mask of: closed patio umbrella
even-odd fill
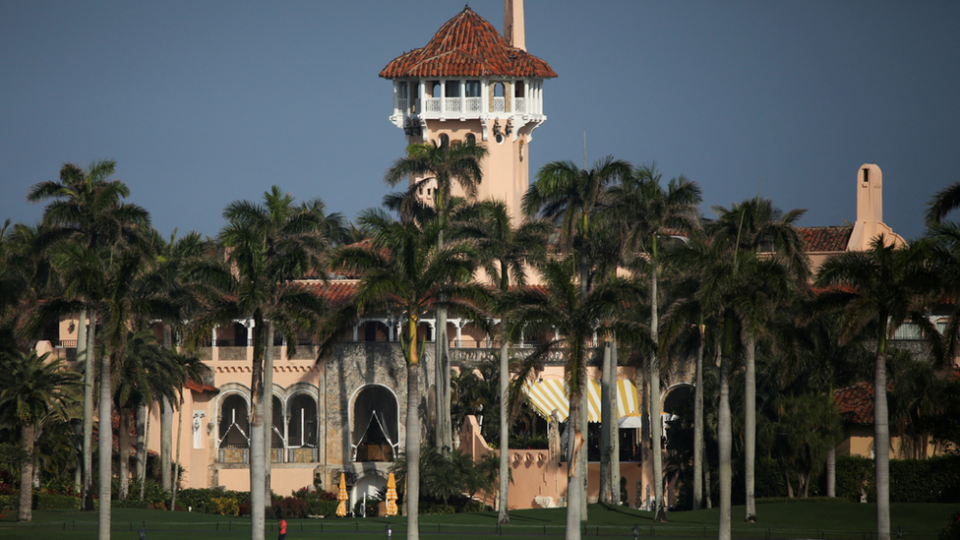
[[[394,516],[398,514],[398,508],[396,503],[397,499],[396,483],[394,473],[390,472],[388,476],[386,499],[386,516]]]
[[[341,478],[340,480],[338,498],[339,502],[336,513],[338,517],[345,517],[347,513],[347,502],[348,498],[345,477],[345,473],[341,473]]]

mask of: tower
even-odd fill
[[[857,214],[856,221],[847,246],[847,251],[865,251],[870,249],[871,242],[879,235],[884,235],[885,244],[899,246],[906,245],[904,239],[898,235],[882,221],[883,215],[882,193],[883,181],[881,169],[875,164],[863,164],[857,172]]]
[[[525,51],[522,0],[505,0],[505,38],[487,21],[467,7],[441,27],[426,46],[406,53],[392,60],[380,73],[380,77],[392,80],[394,93],[392,123],[403,129],[408,144],[423,142],[458,144],[485,144],[489,153],[482,163],[483,179],[478,189],[479,199],[496,199],[505,202],[515,224],[521,216],[521,200],[529,184],[529,148],[533,131],[546,120],[543,110],[543,80],[558,76],[546,62]],[[454,195],[462,195],[455,186]]]

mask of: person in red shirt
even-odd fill
[[[284,540],[286,535],[287,529],[287,522],[282,516],[279,520],[278,528],[279,532],[278,540]]]

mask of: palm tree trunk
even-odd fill
[[[443,356],[444,350],[443,344],[446,339],[446,310],[441,307],[437,309],[434,337],[434,345],[435,349],[434,364],[436,416],[435,423],[435,443],[437,448],[442,453],[445,446],[444,420],[446,416],[444,409],[446,404],[443,372],[444,366]]]
[[[98,473],[99,485],[98,534],[99,540],[110,540],[112,484],[112,427],[111,423],[112,413],[112,387],[111,360],[109,355],[101,355],[99,410],[99,428],[98,432],[99,444],[99,469]]]
[[[175,511],[176,507],[176,498],[179,481],[180,467],[183,420],[183,398],[181,393],[178,411],[178,433],[176,447],[176,457],[174,466],[171,505],[171,510]]]
[[[657,266],[655,260],[651,260],[651,315],[650,332],[654,350],[650,360],[650,411],[652,446],[654,492],[655,496],[654,522],[666,522],[663,485],[661,433],[662,427],[659,386],[660,382],[659,368],[658,311],[658,289]]]
[[[729,400],[729,356],[725,354],[721,356],[720,375],[720,399],[718,413],[718,425],[720,492],[719,540],[730,540],[731,536],[731,459],[732,437],[731,414]]]
[[[877,353],[875,371],[874,421],[875,433],[874,439],[875,469],[877,504],[877,540],[890,540],[889,471],[889,435],[888,412],[886,394],[886,358],[885,327],[883,327]]]
[[[619,442],[619,386],[617,374],[618,372],[618,346],[615,332],[612,337],[611,365],[612,363],[611,409],[610,448],[611,446],[610,467],[611,488],[613,492],[612,504],[616,505],[621,505],[620,477]]]
[[[827,497],[836,497],[836,456],[835,447],[831,447],[828,451],[826,457],[827,488]]]
[[[251,540],[264,540],[265,512],[265,500],[263,487],[265,481],[263,472],[264,452],[264,425],[262,413],[257,407],[255,411],[251,416],[250,431],[250,483],[251,487],[250,496],[251,531]]]
[[[160,457],[161,475],[161,480],[163,491],[169,493],[172,487],[172,438],[173,408],[172,404],[167,397],[163,397],[160,402],[161,440],[161,453]]]
[[[21,425],[21,448],[22,452],[20,460],[20,486],[18,514],[18,521],[32,521],[32,505],[33,485],[34,463],[34,454],[36,434],[36,425],[32,423]]]
[[[82,503],[84,510],[90,511],[94,510],[92,487],[92,454],[93,444],[92,440],[96,361],[95,335],[96,331],[96,312],[91,310],[90,316],[89,331],[86,331],[84,320],[85,309],[81,314],[81,324],[78,337],[78,345],[85,338],[84,348],[85,358],[83,421],[83,491]]]
[[[579,420],[584,443],[583,447],[579,455],[579,474],[581,486],[581,495],[580,499],[581,507],[580,511],[581,522],[589,521],[588,509],[589,489],[588,458],[589,416],[589,399],[584,400],[584,396],[588,396],[586,385],[583,387],[581,397],[581,403],[579,409]]]
[[[149,438],[150,414],[150,405],[145,405],[143,409],[145,418],[144,423],[144,440],[142,453],[140,457],[141,470],[140,473],[140,489],[139,500],[143,501],[145,497],[145,485],[147,477],[147,466]]]
[[[135,476],[139,481],[142,487],[145,474],[146,465],[145,461],[146,455],[146,435],[145,431],[146,427],[147,407],[145,403],[140,405],[136,409],[136,418],[135,422],[136,434],[136,463]]]
[[[583,441],[580,427],[581,423],[580,406],[581,398],[575,398],[571,396],[569,406],[568,442],[567,460],[568,464],[568,481],[566,501],[567,507],[565,540],[580,540],[582,485],[579,474],[582,467],[578,464],[580,458],[578,444]]]
[[[753,332],[749,330],[745,320],[744,328],[745,336],[745,395],[744,399],[745,439],[745,475],[746,495],[745,522],[756,522],[755,485],[756,420],[756,378],[755,359],[756,337]]]
[[[695,372],[694,434],[693,494],[692,510],[701,510],[703,501],[703,474],[704,440],[703,395],[703,363],[704,343],[702,320],[699,327],[700,337],[700,345],[698,349]]]
[[[271,496],[271,472],[273,455],[272,444],[274,431],[273,398],[274,337],[275,330],[272,322],[266,321],[266,347],[264,355],[264,390],[265,396],[263,404],[264,430],[264,451],[265,455],[264,468],[264,495],[268,500]]]
[[[130,443],[129,438],[130,422],[129,409],[123,408],[118,408],[119,417],[118,428],[118,462],[119,489],[118,500],[126,500],[129,492],[129,449]]]
[[[711,473],[708,462],[704,461],[704,476],[705,498],[705,506],[708,510],[712,508],[712,494]]]
[[[166,492],[172,491],[172,432],[173,418],[172,405],[167,397],[163,397],[161,401],[161,413],[160,417],[161,423],[161,451],[160,460],[162,489]],[[164,321],[162,341],[163,348],[168,350],[172,348],[172,330],[169,324]]]
[[[510,374],[509,369],[509,345],[506,330],[506,318],[501,318],[501,348],[499,366],[499,373],[500,379],[499,384],[500,400],[500,434],[499,475],[498,479],[500,504],[498,514],[498,524],[506,524],[510,522],[508,509],[509,495],[509,429],[508,390]]]
[[[420,461],[420,427],[418,411],[419,407],[419,359],[417,353],[417,320],[412,318],[408,322],[408,336],[410,340],[407,361],[407,394],[405,436],[405,450],[407,466],[407,487],[405,497],[405,502],[407,510],[407,540],[419,540],[418,504],[419,500]]]
[[[611,455],[611,392],[610,375],[613,370],[611,366],[612,354],[611,340],[605,339],[603,353],[603,370],[601,376],[601,407],[600,474],[599,501],[606,504],[612,504],[611,469],[610,465]]]

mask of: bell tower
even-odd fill
[[[393,81],[393,113],[389,120],[403,130],[408,144],[428,142],[439,144],[484,144],[489,153],[482,163],[483,179],[478,189],[479,199],[495,199],[505,202],[515,225],[521,218],[521,201],[529,185],[529,149],[533,131],[546,120],[543,110],[543,81],[557,76],[546,62],[526,52],[525,48],[522,0],[504,0],[504,36],[491,24],[467,7],[441,27],[427,45],[394,58],[380,73],[380,77]],[[463,196],[455,187],[454,195]]]

